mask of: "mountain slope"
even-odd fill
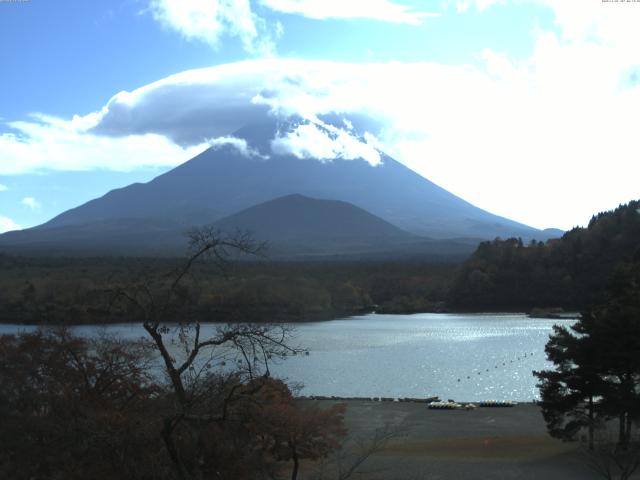
[[[299,121],[283,123],[275,121],[241,128],[234,136],[247,144],[238,146],[239,140],[208,149],[192,159],[145,184],[137,183],[115,190],[59,215],[43,225],[27,230],[0,235],[0,247],[6,251],[36,249],[61,253],[158,254],[175,252],[184,248],[184,232],[194,226],[209,225],[219,221],[221,225],[242,224],[277,242],[285,255],[285,246],[295,252],[323,252],[327,254],[376,250],[418,252],[438,250],[449,252],[452,238],[467,252],[470,245],[484,239],[515,237],[545,239],[555,235],[555,230],[541,231],[482,210],[455,196],[381,152],[381,162],[375,166],[363,159],[326,159],[302,158],[273,147],[273,138],[293,138],[303,125],[314,129],[328,142],[338,141],[336,129],[327,125]],[[419,242],[409,241],[410,234],[424,237]],[[351,131],[351,141],[364,138]],[[287,198],[257,207],[280,197]],[[436,248],[434,241],[445,241]]]
[[[296,193],[255,205],[216,222],[211,226],[222,233],[249,232],[256,241],[267,242],[266,257],[284,259],[330,257],[335,259],[421,257],[459,259],[467,257],[475,247],[475,242],[447,240],[431,240],[408,233],[348,202],[312,199]],[[10,232],[0,237],[1,252],[58,255],[94,255],[161,256],[182,254],[187,246],[187,228],[179,223],[166,220],[112,219],[102,221]]]
[[[60,215],[38,228],[44,228],[124,218],[139,218],[176,221],[186,225],[209,223],[254,205],[279,197],[297,193],[314,198],[340,200],[351,203],[411,233],[434,238],[450,238],[461,237],[482,239],[513,236],[547,238],[547,234],[522,224],[486,212],[453,195],[383,153],[382,164],[374,167],[363,160],[343,160],[323,161],[296,158],[292,155],[276,155],[271,152],[269,143],[280,127],[273,124],[260,124],[241,129],[234,136],[247,140],[248,146],[270,158],[249,157],[230,145],[209,149],[187,162],[145,184],[135,184],[116,190]]]
[[[178,223],[165,220],[123,218],[57,226],[49,228],[36,228],[10,232],[0,235],[0,253],[92,256],[97,255],[171,255],[183,253],[187,247],[186,228]]]

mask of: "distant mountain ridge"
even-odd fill
[[[92,244],[91,224],[95,227],[95,242],[107,244],[111,235],[116,250],[145,250],[139,243],[149,229],[157,233],[148,248],[176,248],[175,233],[199,225],[210,225],[242,211],[273,200],[295,194],[314,199],[345,202],[407,234],[441,240],[456,238],[477,240],[517,236],[527,240],[533,238],[544,240],[555,233],[541,231],[482,210],[455,196],[381,152],[382,164],[374,166],[361,159],[347,160],[338,158],[331,160],[302,159],[290,154],[276,154],[271,151],[271,140],[278,134],[287,133],[297,126],[293,123],[279,124],[275,122],[248,126],[236,132],[233,137],[245,140],[249,151],[258,152],[252,156],[230,144],[210,148],[192,159],[144,184],[137,183],[115,190],[61,214],[40,226],[14,234],[0,236],[0,246],[36,243],[65,250],[65,235],[69,236],[68,247],[83,242],[86,249]],[[287,224],[285,217],[276,215],[277,209],[271,208],[262,220],[262,232],[267,232],[270,222],[280,226],[272,232],[284,232],[295,227]],[[327,230],[327,237],[339,238],[341,228],[335,222]],[[300,215],[290,218],[291,223],[299,222],[305,216]],[[304,207],[313,211],[313,201]]]

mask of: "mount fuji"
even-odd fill
[[[33,251],[66,254],[125,254],[137,255],[172,254],[185,250],[184,232],[194,226],[213,225],[223,230],[232,227],[251,231],[259,239],[269,240],[280,254],[329,254],[369,252],[439,252],[447,241],[455,252],[470,251],[478,241],[498,237],[516,237],[543,240],[562,233],[554,230],[539,230],[480,209],[440,187],[367,143],[364,137],[346,129],[338,123],[299,121],[269,122],[249,125],[222,139],[194,158],[146,183],[137,183],[115,190],[61,214],[37,227],[0,235],[0,251]],[[364,156],[374,153],[375,162],[344,151],[356,145]],[[320,159],[312,157],[324,144],[329,148]],[[312,143],[305,149],[300,146],[302,140]],[[316,136],[303,138],[301,132],[312,133]]]

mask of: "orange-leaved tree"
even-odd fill
[[[301,459],[316,460],[325,458],[341,447],[341,442],[347,432],[344,422],[346,407],[344,403],[335,404],[328,408],[322,409],[306,401],[296,401],[287,385],[280,380],[268,379],[263,385],[251,411],[250,425],[267,450],[271,452],[276,460],[293,462],[291,479],[295,480],[298,476]]]

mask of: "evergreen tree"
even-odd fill
[[[555,364],[556,369],[533,373],[540,379],[541,402],[543,414],[551,436],[567,440],[573,439],[581,429],[587,427],[589,431],[590,447],[593,448],[593,429],[597,422],[602,419],[619,418],[618,444],[623,447],[629,444],[632,422],[640,417],[640,262],[634,261],[618,268],[610,284],[606,301],[583,312],[580,320],[569,329],[556,326],[546,347],[548,359]]]
[[[562,307],[568,310],[581,310],[592,304],[605,303],[606,284],[618,264],[631,262],[634,255],[640,248],[640,201],[633,201],[612,211],[601,213],[593,217],[587,228],[576,228],[564,234],[561,239],[550,240],[545,244],[533,240],[526,245],[519,239],[496,240],[481,243],[474,254],[461,267],[451,289],[449,303],[454,307],[469,309],[529,310],[536,307]]]
[[[584,428],[588,428],[589,448],[593,450],[594,430],[601,413],[597,400],[604,387],[604,383],[598,368],[600,352],[597,345],[590,336],[582,333],[580,323],[568,329],[564,327],[554,326],[554,332],[545,348],[548,359],[556,365],[555,370],[548,370],[534,373],[540,381],[541,402],[542,412],[550,434],[554,437],[567,441],[575,439],[576,435]]]

